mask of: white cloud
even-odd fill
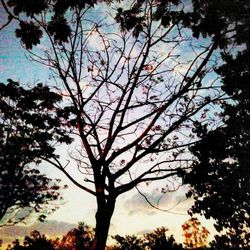
[[[0,232],[1,238],[3,241],[4,245],[6,245],[10,243],[15,239],[22,239],[26,236],[29,236],[31,231],[36,230],[43,234],[51,236],[61,236],[65,234],[73,228],[77,227],[77,224],[62,222],[63,221],[58,221],[52,220],[54,221],[47,221],[43,223],[39,222],[37,222],[31,225],[25,226],[5,226],[0,228]]]
[[[171,214],[187,214],[187,210],[192,206],[193,202],[191,199],[187,199],[185,195],[185,186],[179,190],[173,193],[163,193],[159,190],[153,190],[147,193],[143,193],[144,197],[140,193],[136,193],[131,197],[127,199],[124,203],[124,207],[126,208],[128,215],[133,215],[139,213],[146,215],[152,215],[157,214],[158,210],[152,207],[148,202],[148,201],[161,210],[167,212]],[[148,200],[147,202],[146,197]]]

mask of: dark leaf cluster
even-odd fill
[[[194,37],[199,37],[199,35],[208,36],[214,35],[217,39],[218,43],[221,48],[225,47],[233,42],[240,44],[247,42],[249,45],[250,24],[250,20],[249,16],[250,10],[250,2],[247,0],[234,0],[230,1],[224,0],[210,0],[206,1],[200,0],[193,0],[193,10],[197,17],[197,22],[192,24],[193,31]]]
[[[65,14],[65,12],[69,9],[75,9],[73,8],[83,9],[87,6],[89,6],[94,7],[94,6],[97,2],[97,0],[61,0],[53,0],[54,4],[53,9],[55,13],[55,15],[61,15]]]
[[[156,21],[161,21],[162,27],[167,27],[172,23],[178,23],[191,29],[195,38],[204,37],[212,37],[216,40],[217,44],[220,48],[224,48],[233,43],[240,44],[245,43],[250,44],[249,38],[250,36],[250,20],[249,16],[250,10],[250,3],[246,0],[233,0],[229,2],[226,0],[210,0],[206,1],[200,0],[192,0],[192,8],[184,9],[180,6],[184,6],[188,4],[187,2],[178,0],[168,1],[154,1],[155,7],[153,13],[153,19]],[[143,12],[143,4],[145,4],[145,0],[137,0],[131,8],[126,10],[118,9],[116,19],[121,25],[122,30],[133,30],[134,35],[138,37],[139,33],[143,31],[145,25],[143,25],[147,14]]]
[[[71,32],[71,28],[66,20],[66,11],[76,9],[79,11],[89,6],[92,7],[96,4],[97,0],[55,0],[51,1],[43,0],[38,0],[34,1],[30,0],[26,1],[27,0],[9,0],[7,4],[10,9],[7,13],[11,14],[11,10],[13,10],[13,14],[9,17],[19,21],[19,27],[16,31],[16,35],[21,41],[27,49],[31,49],[35,46],[39,44],[44,32],[49,32],[52,37],[54,37],[54,41],[59,44],[67,42],[70,36]],[[36,21],[39,20],[38,16],[50,12],[51,19],[43,28],[44,30],[41,29],[42,24]]]
[[[48,8],[48,1],[46,0],[9,0],[7,3],[9,7],[12,7],[13,9],[14,14],[17,15],[24,13],[29,17],[32,17],[37,14],[41,14],[40,13]]]
[[[223,235],[218,235],[212,245],[217,249],[249,249],[250,236],[249,231],[250,225],[249,221],[250,211],[250,162],[249,158],[250,152],[250,121],[249,117],[250,111],[250,54],[249,39],[250,35],[249,24],[249,16],[250,2],[244,0],[226,1],[222,0],[218,1],[207,1],[193,0],[194,6],[194,10],[198,15],[199,22],[192,28],[198,37],[201,32],[204,36],[209,35],[216,35],[220,46],[225,49],[231,44],[244,45],[237,54],[226,50],[222,53],[223,65],[215,70],[221,76],[223,84],[223,89],[231,100],[222,104],[224,110],[222,114],[223,120],[223,125],[215,130],[206,133],[201,141],[190,149],[197,158],[192,171],[184,174],[184,182],[191,185],[191,189],[187,195],[194,197],[195,203],[190,212],[193,213],[201,213],[208,217],[214,218],[216,222],[215,227],[220,232],[224,229]],[[216,27],[212,27],[212,23],[216,23]]]
[[[51,36],[54,36],[54,40],[55,42],[60,44],[64,42],[68,42],[68,38],[69,38],[71,32],[71,28],[70,27],[67,23],[67,21],[63,15],[58,15],[60,16],[53,16],[51,21],[48,24],[48,25],[47,29]]]
[[[19,38],[26,48],[27,49],[32,49],[32,47],[38,45],[40,42],[41,37],[42,39],[42,34],[43,34],[41,30],[34,22],[30,21],[31,22],[24,21],[20,21],[19,26],[21,27],[17,29],[16,30],[16,37]]]
[[[219,247],[221,244],[238,249],[249,249],[249,231],[250,225],[249,221],[250,211],[250,157],[250,121],[249,117],[250,111],[250,59],[250,50],[246,48],[245,50],[240,52],[236,55],[224,55],[225,64],[220,67],[217,71],[222,77],[224,91],[231,97],[231,101],[223,104],[224,112],[223,111],[224,122],[223,126],[213,131],[211,131],[196,145],[190,149],[197,158],[197,160],[192,171],[184,175],[185,182],[191,184],[191,189],[187,196],[193,196],[195,200],[195,204],[192,208],[191,213],[202,213],[207,217],[213,217],[216,221],[216,230],[221,231],[226,228],[226,233],[222,236],[217,236],[216,240]]]
[[[124,9],[120,8],[117,10],[117,14],[115,18],[118,23],[120,23],[122,32],[123,31],[129,31],[133,29],[133,33],[134,37],[138,37],[141,31],[143,31],[143,27],[144,25],[143,23],[145,20],[143,16],[139,15],[140,14],[142,10],[141,11],[140,5],[134,5],[131,9],[127,10],[122,10]]]
[[[115,18],[118,23],[120,23],[122,31],[128,31],[133,30],[133,36],[137,38],[146,26],[145,23],[147,13],[144,12],[144,8],[145,0],[137,0],[131,7],[130,9],[123,10],[122,8],[118,8],[116,17]],[[182,11],[172,11],[171,8],[173,6],[177,6],[182,2],[179,0],[164,1],[160,0],[162,1],[157,1],[157,6],[152,14],[153,19],[157,21],[161,20],[162,26],[167,27],[171,21],[175,22],[178,18],[179,21],[184,16]]]
[[[54,250],[53,241],[46,238],[46,236],[41,234],[39,231],[35,230],[30,233],[30,236],[25,236],[23,244],[23,246],[18,239],[14,241],[12,246],[9,245],[7,249],[8,250],[25,250],[23,249],[32,250]]]
[[[16,82],[9,80],[7,84],[1,83],[0,86],[0,164],[0,185],[1,189],[0,198],[0,219],[4,216],[9,209],[31,207],[38,213],[42,210],[43,204],[47,204],[48,202],[59,198],[59,181],[49,179],[31,164],[40,164],[42,159],[50,159],[57,156],[53,144],[58,141],[66,143],[70,143],[72,140],[66,133],[60,122],[60,118],[56,114],[57,109],[56,105],[62,98],[47,87],[40,84],[30,89],[25,89]]]

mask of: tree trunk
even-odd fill
[[[91,250],[105,250],[106,244],[107,239],[110,225],[111,218],[113,214],[115,205],[115,199],[104,204],[98,204],[98,206],[96,214],[96,221],[95,236],[93,244]]]

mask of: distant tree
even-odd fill
[[[58,90],[64,98],[64,109],[59,114],[64,118],[61,122],[69,127],[79,140],[79,147],[71,154],[76,166],[84,176],[82,183],[77,182],[57,158],[46,160],[59,169],[80,188],[96,197],[97,206],[95,238],[92,249],[104,250],[106,242],[111,218],[114,211],[117,197],[143,183],[149,183],[166,179],[166,186],[163,191],[176,190],[182,183],[179,178],[187,170],[192,170],[194,160],[188,148],[200,140],[199,136],[217,126],[218,118],[216,114],[218,107],[224,96],[221,86],[217,83],[215,74],[210,74],[219,57],[216,49],[223,46],[233,32],[227,25],[218,25],[221,29],[214,29],[201,32],[203,28],[208,30],[212,22],[201,25],[205,15],[213,9],[200,11],[187,5],[186,1],[172,0],[138,0],[128,4],[126,9],[119,7],[115,13],[109,8],[110,14],[96,13],[85,5],[85,1],[73,6],[67,1],[52,3],[51,8],[55,15],[41,8],[39,13],[33,11],[31,15],[27,5],[24,11],[18,1],[13,1],[11,7],[18,13],[25,13],[29,16],[35,16],[31,22],[22,21],[16,33],[26,48],[30,50],[40,41],[42,34],[47,35],[45,45],[30,52],[33,59],[51,68]],[[216,13],[216,22],[220,16]],[[114,19],[120,24],[115,24]]]
[[[191,218],[183,224],[182,227],[184,239],[184,243],[187,248],[195,249],[204,248],[205,248],[207,244],[207,240],[209,233],[209,232],[205,227],[201,225],[200,221],[196,218]]]
[[[53,115],[56,110],[60,110],[55,106],[61,101],[62,97],[49,90],[49,88],[40,84],[28,90],[23,88],[16,82],[9,80],[7,84],[0,83],[0,190],[0,218],[2,223],[13,224],[17,223],[23,220],[31,211],[40,212],[46,211],[50,202],[60,199],[59,189],[64,188],[59,186],[60,180],[52,180],[40,172],[34,165],[40,164],[42,158],[51,158],[57,157],[54,151],[54,143],[71,142],[71,140],[65,133],[61,126],[60,119]],[[45,218],[45,214],[40,214],[40,221]],[[56,208],[52,205],[52,209]]]
[[[51,240],[47,239],[45,235],[40,235],[42,234],[38,231],[35,230],[30,233],[30,236],[26,236],[22,245],[19,240],[16,240],[14,241],[12,246],[9,245],[7,249],[8,250],[55,250],[53,246],[53,244]]]
[[[118,235],[112,236],[112,238],[116,240],[118,242],[118,246],[117,244],[111,247],[110,248],[110,249],[115,250],[145,250],[143,249],[152,250],[163,250],[167,249],[171,250],[179,250],[183,249],[181,244],[177,244],[173,236],[174,235],[167,236],[166,233],[169,230],[164,227],[162,227],[154,230],[153,232],[149,233],[143,235],[143,237],[139,237],[134,235],[126,235],[125,237]]]
[[[94,237],[94,233],[93,229],[83,223],[79,223],[78,228],[75,228],[69,231],[67,234],[62,237],[62,239],[58,239],[57,241],[54,241],[54,248],[60,250],[87,250],[91,249],[91,246],[93,242]]]
[[[93,229],[83,223],[79,223],[78,227],[71,230],[67,233],[61,238],[53,239],[48,238],[44,235],[42,235],[39,231],[35,230],[30,232],[30,236],[25,236],[22,244],[18,238],[11,244],[13,245],[9,245],[7,250],[88,250],[91,248],[91,244],[94,238]]]
[[[163,250],[167,249],[172,250],[179,250],[183,249],[181,244],[177,244],[173,236],[174,235],[167,236],[166,233],[168,230],[167,228],[163,227],[159,228],[158,228],[151,233],[148,233],[144,235],[145,242],[145,246],[147,246],[147,249],[152,250]]]
[[[115,239],[118,243],[118,245],[113,246],[113,249],[116,250],[143,250],[145,245],[145,241],[139,237],[135,235],[126,235],[125,237],[118,235],[116,235],[111,238]]]
[[[31,250],[35,249],[40,250],[88,250],[91,248],[91,244],[94,238],[94,233],[92,228],[83,223],[79,223],[78,228],[74,228],[67,233],[61,238],[53,239],[48,238],[36,230],[30,232],[30,236],[27,236],[26,235],[22,243],[19,239],[14,240],[12,244],[8,246],[7,250]],[[114,250],[159,250],[164,249],[175,250],[179,250],[183,249],[181,244],[177,244],[174,239],[173,235],[169,236],[166,235],[167,230],[164,226],[142,236],[128,235],[124,237],[119,235],[112,236],[117,242],[114,246],[109,246],[105,249]]]

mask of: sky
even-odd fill
[[[186,187],[180,188],[177,192],[163,195],[160,191],[165,183],[158,183],[157,185],[143,186],[138,187],[146,194],[149,200],[155,204],[159,203],[159,207],[166,211],[161,211],[151,207],[141,195],[135,190],[118,197],[115,211],[111,222],[110,235],[120,234],[121,235],[143,233],[148,232],[162,226],[169,228],[171,235],[173,233],[178,242],[182,242],[182,235],[181,226],[186,220],[190,218],[186,211],[192,206],[192,200],[187,200],[185,196]],[[0,228],[0,236],[4,239],[9,241],[17,237],[22,237],[28,234],[31,229],[36,229],[46,234],[51,235],[57,234],[62,235],[82,221],[94,227],[95,223],[95,217],[96,205],[94,197],[86,193],[67,180],[64,175],[50,166],[46,165],[44,171],[48,176],[62,179],[64,183],[68,184],[69,188],[63,191],[64,202],[59,209],[47,217],[47,222],[43,224],[35,222],[32,224]],[[28,59],[28,55],[14,36],[14,32],[15,24],[13,23],[0,32],[0,81],[5,83],[8,78],[24,83],[32,85],[40,81],[50,84],[50,73],[47,68],[42,65],[34,63]],[[212,221],[208,221],[203,218],[199,217],[203,225],[207,227],[213,235],[214,230]],[[2,26],[4,18],[0,19],[0,26]],[[65,148],[61,148],[61,155],[65,152]],[[5,17],[1,9],[0,16]]]

